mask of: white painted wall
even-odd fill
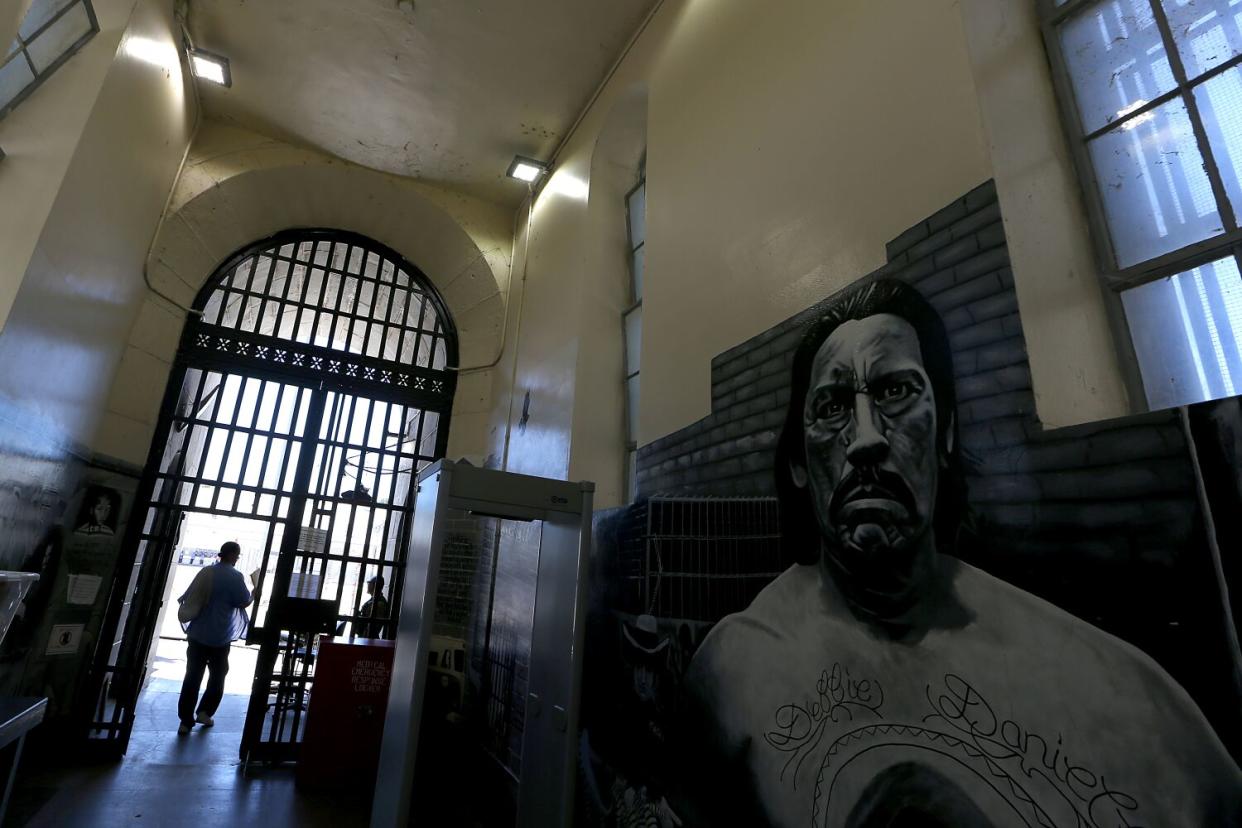
[[[1117,299],[1103,287],[1095,260],[1080,189],[1059,115],[1037,18],[1037,4],[1028,0],[962,0],[960,7],[977,94],[1003,216],[1040,420],[1051,428],[1130,414],[1130,405],[1110,327],[1107,303]]]
[[[634,45],[558,156],[554,171],[540,192],[530,216],[529,264],[525,263],[527,240],[525,212],[521,214],[515,247],[514,288],[504,354],[496,378],[490,453],[513,472],[596,482],[595,504],[598,509],[619,505],[624,495],[624,414],[621,312],[627,304],[628,276],[623,196],[631,185],[645,137],[647,78],[661,51],[682,2],[668,0]],[[520,420],[527,391],[531,397],[529,421],[521,428]]]
[[[0,0],[0,42],[5,48],[15,40],[18,29],[28,10],[32,0]]]
[[[648,230],[639,444],[690,424],[710,412],[710,358],[802,309],[884,263],[884,242],[990,176],[961,26],[951,0],[912,4],[889,0],[747,2],[743,0],[667,0],[558,159],[558,170],[536,204],[513,412],[515,425],[526,390],[532,392],[532,415],[524,432],[512,434],[508,466],[515,471],[597,480],[597,505],[617,505],[622,454],[620,315],[623,294],[605,292],[625,259],[600,211],[604,191],[617,200],[615,219],[625,225],[613,169],[592,159],[617,104],[635,87],[646,88]],[[556,175],[583,181],[591,193],[584,202],[563,196]]]
[[[597,504],[616,505],[621,456],[619,293],[610,293],[625,256],[601,206],[614,197],[616,171],[594,155],[607,137],[609,118],[629,89],[645,90],[648,206],[640,445],[682,428],[710,413],[710,359],[883,265],[885,242],[992,176],[1000,193],[1041,420],[1056,427],[1123,415],[1131,410],[1060,124],[1030,0],[838,0],[829,4],[812,0],[667,0],[557,159],[557,172],[536,202],[527,279],[520,342],[511,328],[501,385],[513,377],[513,408],[507,388],[497,386],[493,450],[500,456],[509,423],[508,467],[530,473],[598,481]],[[585,184],[586,200],[567,199],[558,179]],[[531,393],[531,416],[521,432],[517,428],[526,392]]]
[[[709,361],[715,355],[803,309],[885,263],[885,242],[990,176],[955,0],[837,0],[788,0],[759,4],[742,0],[688,2],[651,77],[648,173],[648,282],[644,324],[644,365],[640,444],[700,420],[710,410]]]
[[[0,163],[0,218],[3,306],[8,318],[0,339],[0,398],[7,407],[26,412],[54,442],[88,447],[100,420],[107,391],[142,292],[141,265],[192,130],[192,105],[184,84],[171,3],[155,0],[121,3],[104,0],[97,5],[104,30],[0,124],[0,142],[11,155]]]
[[[0,193],[21,193],[21,198],[0,198],[0,323],[3,328],[38,241],[110,68],[136,0],[97,0],[94,4],[101,31],[0,123],[0,146],[8,156],[0,165]],[[12,41],[29,0],[3,0],[0,9],[0,41],[6,48]]]
[[[209,123],[196,142],[155,249],[151,276],[160,287],[188,303],[216,265],[235,249],[287,226],[336,226],[370,235],[400,251],[432,277],[451,306],[462,336],[462,363],[487,365],[505,345],[497,366],[462,376],[449,453],[504,456],[513,471],[599,481],[599,506],[615,505],[621,496],[622,424],[620,310],[624,303],[621,191],[625,173],[607,147],[624,101],[644,99],[649,188],[641,443],[656,439],[709,413],[710,359],[883,264],[885,241],[992,175],[1001,192],[1041,417],[1052,426],[1123,414],[1127,404],[1038,39],[1027,0],[966,1],[814,0],[666,0],[561,152],[555,173],[534,204],[527,262],[524,214],[434,186],[370,171],[254,133]],[[174,307],[148,296],[129,335],[94,448],[131,463],[144,460],[182,319]],[[0,125],[0,143],[15,156],[0,168],[0,186],[24,169],[11,161],[42,149],[19,125],[37,111],[38,95]],[[14,229],[60,188],[49,173],[34,183],[10,180],[34,193],[34,210],[0,216],[0,233],[19,257],[31,234]],[[119,133],[82,146],[81,157],[99,159],[135,137]],[[79,147],[71,128],[56,129],[59,158]],[[18,283],[8,256],[0,267],[0,299]],[[89,198],[65,196],[65,223],[72,212]],[[522,431],[515,429],[529,390],[531,415]],[[517,279],[508,285],[510,250]],[[69,123],[75,109],[52,113]]]

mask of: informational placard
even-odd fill
[[[79,649],[84,628],[84,624],[66,624],[62,625],[54,625],[51,630],[46,651],[46,655],[62,655],[76,653]]]
[[[67,602],[72,605],[89,606],[94,605],[103,579],[99,575],[72,574],[68,575]]]
[[[298,545],[299,549],[312,554],[322,554],[326,548],[327,534],[327,530],[304,526],[300,529]]]

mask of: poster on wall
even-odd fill
[[[31,619],[31,636],[35,644],[24,657],[20,692],[48,696],[52,717],[69,713],[82,684],[104,614],[106,601],[116,573],[116,563],[126,526],[127,512],[137,481],[130,476],[92,467],[76,493],[59,532],[55,546],[49,546],[42,569],[47,575],[47,591],[38,616]]]
[[[615,519],[600,547],[601,586],[594,593],[580,749],[580,824],[847,826],[1102,826],[1242,824],[1236,636],[1217,555],[1214,526],[1199,508],[1189,439],[1174,415],[1097,425],[1068,435],[1044,437],[1029,404],[1029,375],[1000,233],[988,269],[908,266],[920,279],[873,274],[793,321],[778,416],[753,415],[752,443],[770,444],[770,487],[738,499],[738,472],[726,462],[695,477],[646,475],[646,500]],[[715,411],[711,420],[645,455],[676,473],[675,452],[709,454],[694,441],[733,420]],[[971,212],[958,203],[932,224],[977,232],[1000,219],[994,198]]]

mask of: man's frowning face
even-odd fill
[[[809,487],[820,527],[831,548],[843,554],[849,569],[907,563],[918,541],[931,527],[938,483],[937,416],[933,389],[925,371],[917,334],[910,324],[896,315],[881,314],[842,323],[825,341],[814,358],[803,416],[806,466],[792,469],[796,485]]]

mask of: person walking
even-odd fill
[[[178,703],[179,735],[188,734],[196,723],[208,728],[214,725],[213,715],[222,698],[231,642],[245,634],[249,621],[244,609],[258,597],[259,587],[254,588],[254,596],[247,588],[242,574],[235,569],[241,550],[238,543],[229,540],[221,546],[218,563],[202,569],[180,600],[179,618],[187,632],[188,642],[187,667]],[[205,669],[208,673],[207,687],[200,701],[199,693]]]

